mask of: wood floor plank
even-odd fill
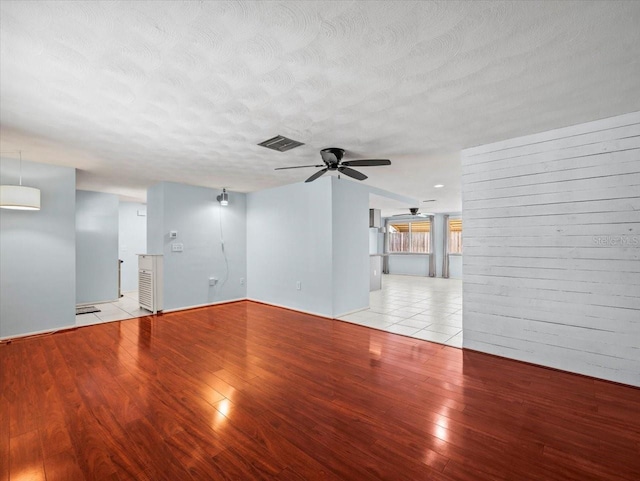
[[[365,480],[371,479],[463,481],[538,480],[595,480],[636,481],[640,474],[640,389],[369,329],[361,326],[246,301],[98,325],[0,345],[0,481],[31,479],[64,480],[188,480],[192,479]]]
[[[1,370],[5,372],[6,379],[3,394],[9,401],[8,409],[9,413],[9,435],[13,438],[25,433],[35,431],[38,427],[38,419],[40,414],[36,385],[29,382],[30,376],[29,358],[27,348],[23,343],[13,343],[6,346],[8,356]]]
[[[82,472],[82,470],[71,450],[67,450],[50,457],[46,457],[44,461],[47,481],[68,481],[72,480],[77,481],[83,481],[85,478]]]
[[[9,480],[46,481],[45,471],[40,438],[38,430],[28,432],[24,433],[11,438],[10,443],[11,450],[10,469]]]

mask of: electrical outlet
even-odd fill
[[[245,278],[240,278],[240,285],[243,286],[245,285]]]
[[[301,281],[297,281],[296,284],[296,288],[297,290],[301,290]]]

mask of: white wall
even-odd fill
[[[147,203],[147,219],[149,228],[147,234],[148,253],[164,254],[164,310],[170,310],[246,298],[247,259],[246,250],[246,194],[229,192],[229,205],[222,208],[215,198],[221,191],[207,188],[167,182],[149,188]],[[183,244],[183,252],[172,252],[172,243]],[[218,284],[214,286],[209,285],[209,277],[219,278]],[[169,233],[174,230],[178,233],[176,239],[169,239]],[[222,237],[224,237],[224,254],[222,248]]]
[[[383,252],[378,250],[380,233],[378,228],[369,228],[369,254],[378,254]]]
[[[119,207],[119,258],[124,261],[121,266],[121,292],[134,291],[138,289],[138,258],[136,254],[146,253],[146,237],[147,223],[146,212],[147,208],[145,204],[129,202],[120,202]]]
[[[331,176],[332,184],[332,215],[333,317],[337,317],[369,306],[370,271],[369,248],[369,190],[365,185]]]
[[[163,253],[166,240],[164,236],[169,234],[165,231],[164,220],[164,197],[165,183],[159,183],[150,187],[147,192],[147,233],[146,237],[147,243],[147,247],[146,252],[141,253],[158,255]]]
[[[0,209],[0,338],[11,337],[75,326],[75,169],[22,161],[23,185],[39,188],[41,192],[41,210],[29,212]],[[0,184],[17,184],[19,173],[18,160],[2,158],[0,162]]]
[[[449,277],[453,279],[463,279],[463,255],[449,255]]]
[[[76,198],[76,304],[83,304],[118,300],[118,197],[113,194],[77,190]]]
[[[619,382],[640,386],[640,112],[629,114],[466,150],[462,152],[464,250],[463,315],[464,347]]]
[[[389,255],[388,260],[389,274],[419,276],[428,277],[429,273],[429,255],[424,255],[412,254],[410,255]]]
[[[332,214],[331,177],[326,176],[311,183],[298,183],[247,194],[248,245],[247,250],[248,274],[248,298],[329,317],[333,315],[332,297]],[[300,291],[295,285],[300,282]]]

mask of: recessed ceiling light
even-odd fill
[[[445,186],[442,184],[437,184],[433,186],[435,187],[433,188],[441,188]]]

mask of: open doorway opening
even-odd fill
[[[146,252],[146,204],[122,201],[114,194],[77,190],[76,198],[76,325],[81,326],[126,319],[149,314],[138,307],[137,254]]]
[[[410,204],[406,201],[372,194],[370,198],[370,256],[371,278],[370,304],[368,309],[344,316],[340,319],[395,333],[461,348],[463,339],[462,326],[462,221],[460,212],[442,213],[420,212],[419,208],[410,210]]]

